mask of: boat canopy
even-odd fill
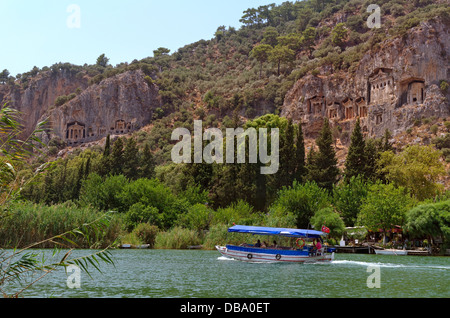
[[[320,231],[299,229],[280,228],[262,227],[236,225],[228,229],[228,232],[233,233],[246,233],[256,235],[275,235],[289,237],[314,238],[319,238],[326,234]]]

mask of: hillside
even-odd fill
[[[22,112],[27,134],[40,121],[48,119],[49,125],[47,132],[40,137],[50,145],[49,154],[63,156],[78,147],[103,146],[107,136],[136,136],[140,145],[149,144],[156,157],[157,164],[168,163],[171,149],[170,135],[174,128],[185,127],[192,129],[193,119],[203,119],[205,127],[231,127],[266,114],[278,114],[297,123],[302,123],[308,150],[320,131],[323,118],[329,117],[338,148],[339,166],[343,165],[356,118],[361,117],[364,135],[369,138],[381,138],[389,129],[394,144],[401,145],[404,133],[426,119],[439,121],[442,125],[450,117],[448,79],[448,61],[450,48],[448,31],[449,19],[448,1],[384,1],[381,6],[382,20],[381,28],[370,29],[366,26],[368,1],[309,1],[263,6],[245,11],[241,20],[243,25],[240,29],[219,26],[214,38],[190,44],[171,54],[165,47],[154,51],[152,57],[112,66],[105,55],[99,57],[95,64],[79,66],[66,63],[57,63],[51,66],[4,78],[0,90],[0,99]],[[434,141],[431,137],[419,143],[426,144]]]
[[[444,118],[448,116],[448,91],[440,92],[439,83],[448,81],[447,69],[439,66],[448,63],[448,1],[417,1],[413,3],[399,0],[385,2],[381,5],[383,21],[381,29],[368,29],[365,22],[370,14],[366,12],[366,1],[306,1],[266,6],[247,10],[241,20],[243,25],[239,30],[222,26],[218,28],[214,38],[187,45],[171,55],[162,47],[152,57],[115,66],[109,65],[106,57],[93,65],[78,66],[62,63],[10,77],[0,87],[0,99],[11,104],[24,113],[28,132],[42,119],[49,118],[50,128],[46,141],[59,146],[74,146],[103,139],[109,134],[125,134],[138,131],[149,124],[157,128],[163,138],[145,137],[155,151],[164,149],[174,124],[192,125],[192,119],[203,119],[207,126],[228,126],[235,111],[244,121],[270,112],[304,122],[306,137],[315,137],[320,128],[317,120],[324,116],[333,117],[343,143],[347,144],[353,121],[357,115],[368,118],[364,129],[370,137],[381,137],[387,128],[395,135],[411,127],[415,120],[430,117]],[[395,100],[372,107],[367,92],[367,82],[380,70],[392,78],[396,87]],[[415,83],[426,88],[425,96],[413,110],[392,113],[399,105],[404,87]],[[262,44],[281,49],[278,56],[258,57],[251,51]],[[321,110],[309,115],[306,108],[310,108],[314,98],[321,99]],[[391,120],[380,119],[380,113],[385,113]],[[349,102],[353,108],[350,113],[345,113]]]

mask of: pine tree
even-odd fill
[[[316,182],[321,187],[331,191],[339,175],[339,170],[337,166],[337,160],[335,151],[333,145],[332,133],[330,128],[328,119],[326,118],[321,132],[319,137],[317,138],[316,143],[319,149],[318,152],[311,151],[308,161],[308,180]]]
[[[356,177],[359,175],[365,177],[366,175],[366,170],[367,166],[366,162],[367,160],[365,151],[366,147],[366,143],[363,135],[361,129],[360,123],[360,119],[358,118],[354,129],[351,138],[351,142],[345,164],[345,179],[347,183],[352,177]]]

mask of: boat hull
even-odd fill
[[[408,251],[404,250],[394,250],[390,249],[392,250],[375,250],[375,253],[378,255],[391,255],[404,256],[408,255]]]
[[[307,263],[328,262],[334,260],[334,253],[330,254],[320,252],[316,254],[312,254],[307,250],[283,250],[273,249],[251,248],[232,246],[229,245],[225,247],[221,246],[216,246],[216,249],[225,257],[245,262],[268,263],[278,262],[291,263]]]

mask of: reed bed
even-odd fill
[[[155,244],[155,249],[186,249],[190,246],[194,246],[202,244],[202,239],[199,235],[197,231],[183,228],[179,227],[177,227],[165,232],[161,232],[156,235]]]
[[[87,227],[85,225],[90,224],[101,218],[103,214],[91,208],[85,207],[81,208],[68,201],[63,204],[50,206],[28,202],[17,202],[12,205],[8,212],[0,216],[0,248],[24,248],[53,237],[58,236],[78,228],[82,228],[85,235],[78,234],[74,233],[67,236],[68,240],[58,239],[34,246],[37,248],[44,248],[65,247],[86,249],[89,248],[104,248],[113,243],[120,234],[122,226],[121,218],[117,217],[113,217],[108,224],[98,224]]]

